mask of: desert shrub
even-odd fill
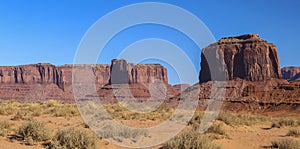
[[[296,120],[292,118],[283,118],[278,121],[279,126],[289,126],[294,127],[298,126],[298,124],[297,120]]]
[[[11,125],[8,121],[0,121],[0,136],[7,136],[5,135],[9,132]]]
[[[52,115],[56,117],[70,117],[79,116],[80,114],[76,106],[77,105],[71,104],[65,104],[67,105],[62,105],[54,107],[51,111]]]
[[[80,129],[68,128],[70,129],[61,130],[60,129],[54,137],[49,147],[51,149],[87,149],[96,149],[97,148],[98,138],[95,134],[87,132],[88,131],[78,130]]]
[[[0,115],[11,115],[15,113],[15,108],[7,103],[5,102],[1,102],[0,109]]]
[[[19,110],[21,111],[19,111],[10,119],[16,121],[20,120],[24,120],[26,115],[26,112]]]
[[[282,139],[280,140],[272,141],[272,148],[285,149],[299,149],[300,145],[300,141],[299,140],[287,139]]]
[[[193,149],[221,149],[221,147],[214,144],[213,144],[209,138],[194,131],[190,132],[187,132],[175,137],[174,138],[170,140],[161,147],[163,149],[186,149],[184,148]]]
[[[47,101],[46,105],[47,103],[47,107],[54,107],[58,105],[58,102],[54,100],[51,100]]]
[[[120,120],[156,120],[164,120],[170,117],[173,113],[174,109],[171,108],[166,106],[167,105],[163,104],[155,110],[151,112],[143,113],[139,113],[131,111],[119,104],[114,104],[110,105],[102,105],[111,116],[112,118]]]
[[[148,135],[148,131],[145,129],[132,128],[130,127],[124,126],[120,126],[106,125],[99,131],[97,132],[99,133],[101,137],[106,138],[111,138],[115,140],[116,141],[122,142],[125,139],[129,139],[133,141],[134,141],[140,137],[147,137]]]
[[[229,125],[235,125],[239,123],[239,121],[236,115],[233,114],[228,112],[220,112],[217,118],[217,120],[223,121],[225,123]]]
[[[289,130],[289,132],[287,133],[287,137],[288,136],[300,137],[300,130],[298,129],[293,129]]]
[[[45,124],[36,120],[32,119],[33,120],[28,120],[22,123],[22,124],[17,130],[16,134],[21,137],[21,139],[25,141],[29,141],[31,140],[35,142],[44,141],[45,141],[51,138],[49,130],[45,128]],[[32,144],[29,142],[25,142],[30,144]]]
[[[5,105],[1,104],[0,109],[0,115],[6,115],[7,113],[6,114],[6,109]]]
[[[209,128],[207,131],[209,133],[214,133],[222,135],[225,135],[226,133],[225,129],[223,128],[223,124],[221,123],[217,124],[214,124],[210,127]]]
[[[292,127],[296,127],[300,125],[300,123],[299,125],[300,121],[298,121],[292,118],[282,118],[276,121],[273,121],[272,126],[271,124],[271,128],[279,128],[285,126]]]
[[[28,109],[29,113],[30,111],[31,116],[41,116],[43,112],[43,109],[39,106],[30,106]]]
[[[273,122],[271,126],[271,128],[280,128],[281,127],[278,122]]]

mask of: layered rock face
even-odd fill
[[[142,84],[153,83],[156,81],[154,80],[159,80],[167,84],[168,84],[167,72],[166,68],[165,68],[159,64],[142,64],[136,65],[129,63],[125,62],[127,61],[122,59],[121,60],[113,59],[112,62],[110,69],[111,73],[109,83],[112,84],[127,84],[127,83],[131,84],[142,83]]]
[[[295,81],[300,79],[300,67],[285,67],[281,69],[282,77],[284,79],[291,82],[294,81]]]
[[[200,85],[193,86],[191,89],[200,90],[200,107],[205,108],[212,99],[216,102],[222,102],[222,108],[226,110],[237,111],[267,112],[290,111],[300,111],[300,94],[297,94],[300,90],[299,82],[290,83],[282,79],[281,70],[285,79],[289,80],[292,78],[297,77],[298,71],[296,68],[287,68],[280,70],[280,65],[277,51],[275,45],[271,44],[264,40],[260,39],[257,34],[249,34],[240,36],[223,38],[216,43],[214,43],[203,49],[201,59]]]
[[[74,99],[72,92],[72,72],[74,67],[79,68],[83,73],[82,77],[79,73],[79,79],[74,79],[75,83],[85,83],[87,76],[84,76],[86,71],[90,71],[95,84],[98,89],[108,84],[114,83],[115,84],[125,83],[134,84],[146,84],[153,83],[156,79],[168,84],[167,71],[164,67],[158,64],[145,64],[139,65],[129,64],[124,60],[112,60],[112,65],[106,65],[99,64],[93,65],[70,65],[56,66],[46,63],[16,66],[0,66],[0,100],[9,100],[13,99],[18,100],[47,100],[52,99],[56,100],[73,101]]]
[[[159,100],[170,99],[168,98],[172,97],[176,95],[180,92],[175,89],[170,85],[168,83],[167,71],[164,67],[159,64],[141,64],[135,65],[131,63],[127,63],[124,59],[119,60],[115,59],[112,62],[110,69],[110,76],[109,83],[98,90],[98,95],[89,95],[89,97],[83,100],[90,100],[94,97],[100,98],[103,103],[114,103],[118,102],[118,99],[122,99],[123,102],[145,102],[143,101],[151,102],[155,102]]]
[[[281,79],[281,74],[279,60],[277,51],[275,45],[271,44],[264,40],[260,39],[257,34],[249,34],[245,35],[232,37],[223,38],[216,43],[214,43],[203,49],[201,57],[201,63],[200,82],[205,82],[213,80],[219,81],[230,80],[238,79],[237,78],[250,81],[261,81],[271,79]]]
[[[33,84],[38,83],[42,84],[47,83],[52,83],[57,85],[58,87],[63,88],[62,72],[58,67],[57,69],[54,65],[48,64],[35,64],[33,65],[28,65],[12,67],[13,66],[8,66],[0,67],[0,83],[3,84]]]

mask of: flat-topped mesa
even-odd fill
[[[239,36],[225,37],[220,39],[219,42],[222,43],[229,43],[240,42],[244,42],[251,41],[249,42],[262,41],[266,41],[262,39],[260,39],[258,34],[247,34]]]
[[[281,69],[281,71],[283,79],[284,79],[290,82],[295,81],[300,79],[300,67],[294,66],[290,67],[285,67]]]
[[[125,83],[133,84],[144,84],[153,83],[157,80],[159,80],[167,84],[168,84],[167,70],[162,65],[158,64],[137,64],[127,63],[127,61],[123,59],[113,59],[110,68],[111,73],[110,78],[109,84],[127,84]]]
[[[81,64],[57,66],[46,63],[42,63],[25,65],[15,66],[0,66],[0,100],[8,100],[12,99],[21,100],[43,100],[56,99],[66,101],[74,101],[73,90],[73,84],[95,83],[96,88],[98,89],[108,84],[111,84],[111,78],[117,78],[115,83],[144,84],[154,83],[156,80],[160,80],[167,84],[168,84],[167,71],[164,67],[158,64],[132,64],[128,63],[124,60],[113,60],[111,65],[107,64]],[[76,72],[74,76],[72,71]]]
[[[62,76],[62,72],[53,65],[48,63],[37,63],[39,64],[35,64],[16,66],[4,66],[0,67],[0,83],[9,84],[31,84],[40,83],[38,84],[51,83],[56,84],[58,87],[63,88]]]
[[[222,78],[218,77],[212,78],[216,74],[223,74],[225,80],[234,80],[238,78],[243,80],[254,81],[260,81],[274,79],[281,79],[281,74],[279,60],[277,51],[276,46],[262,39],[260,39],[258,34],[247,34],[241,36],[229,37],[223,38],[217,42],[210,45],[202,50],[201,61],[200,82],[207,82],[213,80],[223,80]]]

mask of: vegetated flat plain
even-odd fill
[[[81,117],[76,104],[72,103],[63,103],[52,100],[45,102],[28,102],[6,101],[0,102],[0,148],[14,148],[18,149],[29,148],[71,148],[75,147],[82,148],[122,148],[110,142],[107,138],[111,138],[117,141],[127,141],[146,136],[148,132],[125,133],[129,136],[123,136],[122,134],[114,133],[112,129],[108,129],[103,132],[102,137],[96,136],[93,132]],[[188,122],[188,126],[180,133],[169,141],[153,148],[201,148],[216,149],[220,148],[227,149],[233,149],[274,148],[299,149],[300,143],[300,122],[299,117],[274,117],[250,114],[240,114],[222,111],[214,122],[207,131],[203,135],[198,133],[200,123],[204,112],[202,111],[196,111],[192,119]],[[105,105],[104,106],[110,114],[112,118],[126,125],[141,128],[154,126],[166,120],[175,110],[164,105],[150,113],[134,113],[119,105],[115,104]],[[123,130],[122,131],[132,132],[132,130]],[[119,136],[111,136],[107,134],[113,134]]]

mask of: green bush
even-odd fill
[[[221,147],[214,144],[214,142],[213,144],[209,138],[194,131],[190,132],[187,132],[175,137],[166,143],[160,148],[165,149],[221,149]]]
[[[281,139],[283,140],[272,141],[272,148],[285,149],[299,149],[300,145],[300,141],[295,140],[291,139]]]
[[[97,148],[98,138],[95,134],[91,133],[89,133],[86,131],[81,130],[72,128],[68,128],[70,129],[61,130],[60,129],[54,137],[49,147],[51,149],[95,149]]]
[[[33,120],[28,120],[22,123],[22,124],[18,129],[16,133],[16,134],[22,138],[22,140],[26,141],[31,140],[35,142],[44,141],[49,140],[51,137],[50,132],[49,130],[45,128],[45,124],[36,120],[32,119]],[[31,144],[30,142],[29,144]]]

